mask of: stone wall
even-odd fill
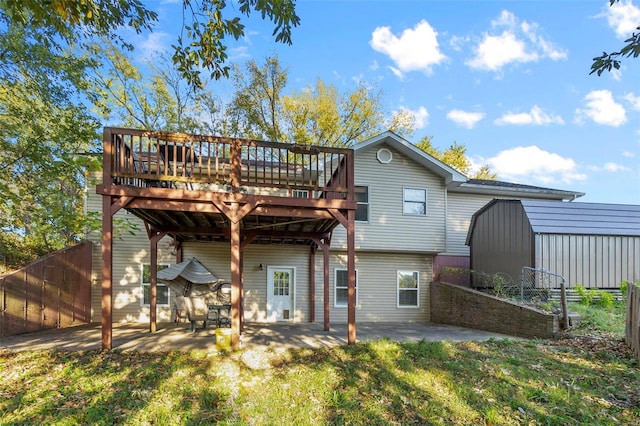
[[[530,307],[523,306],[474,290],[454,285],[438,282],[432,282],[430,286],[431,321],[435,323],[447,324],[484,330],[513,336],[529,338],[552,338],[560,332],[559,319],[556,315],[546,313]]]

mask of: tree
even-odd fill
[[[630,37],[624,41],[625,45],[620,50],[609,53],[603,52],[600,56],[593,58],[593,62],[591,66],[591,70],[590,74],[597,73],[598,77],[605,71],[609,72],[613,69],[619,69],[621,65],[621,59],[630,57],[637,58],[640,54],[640,26],[636,28],[639,32],[634,32],[631,37]],[[609,0],[611,7],[620,0]]]
[[[229,76],[230,67],[226,63],[228,56],[226,43],[229,36],[237,40],[245,35],[245,26],[239,16],[227,17],[239,13],[247,17],[253,13],[257,13],[273,22],[275,41],[292,45],[291,31],[301,22],[295,11],[295,0],[239,0],[229,8],[224,0],[183,0],[182,31],[174,46],[173,62],[185,80],[194,88],[203,86],[199,71],[206,68],[214,79]],[[63,44],[74,45],[81,41],[98,37],[108,37],[122,47],[132,47],[117,33],[122,27],[131,27],[138,33],[144,30],[152,30],[157,20],[157,14],[147,8],[141,0],[116,1],[108,0],[0,0],[0,5],[9,21],[28,27],[40,29],[35,40],[48,48],[60,49]]]
[[[94,157],[82,155],[94,149],[98,124],[86,107],[77,100],[76,93],[89,93],[85,71],[98,64],[90,58],[75,56],[47,48],[34,42],[40,30],[23,27],[10,21],[5,14],[0,13],[0,50],[3,59],[0,75],[0,165],[0,221],[0,253],[12,267],[76,241],[83,229],[84,172],[97,163]]]
[[[282,142],[286,140],[282,126],[283,122],[281,97],[288,81],[288,70],[280,65],[278,57],[266,58],[264,65],[261,67],[253,60],[246,63],[244,69],[239,66],[235,66],[232,78],[235,88],[235,93],[230,104],[229,112],[232,125],[232,136],[240,136],[255,139],[262,139],[274,142]]]
[[[445,151],[440,151],[432,145],[432,136],[424,136],[416,145],[416,147],[453,168],[459,171],[463,174],[468,175],[472,165],[471,161],[466,155],[467,148],[455,142]],[[491,171],[488,165],[484,165],[471,177],[476,179],[495,180],[498,176]]]
[[[236,65],[232,78],[236,87],[236,91],[230,105],[228,117],[233,136],[290,143],[347,147],[388,129],[405,134],[413,131],[414,118],[406,110],[397,113],[387,120],[382,107],[382,94],[361,84],[352,91],[340,93],[335,86],[326,84],[318,78],[314,87],[308,87],[287,94],[288,70],[279,63],[278,56],[266,59],[261,67],[254,61],[247,62],[244,68]]]
[[[197,133],[200,128],[198,103],[196,101],[196,92],[182,80],[173,67],[170,60],[161,55],[147,61],[149,73],[144,76],[138,67],[134,65],[130,57],[111,43],[105,42],[104,46],[96,46],[93,51],[95,56],[100,58],[103,65],[96,73],[96,89],[101,91],[99,111],[106,120],[116,122],[118,126],[151,130]]]

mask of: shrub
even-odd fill
[[[627,295],[627,290],[629,283],[626,281],[622,281],[620,284],[620,290],[623,297],[626,297]]]
[[[575,288],[576,292],[580,297],[580,303],[585,306],[590,306],[594,298],[595,294],[595,292],[587,289],[582,285],[580,284],[576,284]]]
[[[610,293],[605,291],[599,291],[599,300],[598,304],[602,307],[606,308],[610,308],[614,306],[614,298],[613,294]]]

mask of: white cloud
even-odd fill
[[[477,162],[483,164],[488,164],[493,171],[497,173],[500,179],[517,182],[548,185],[565,184],[586,179],[586,175],[578,171],[578,166],[572,158],[565,158],[557,154],[545,151],[536,146],[528,146],[526,147],[517,147],[499,152],[496,156]]]
[[[515,113],[509,112],[493,122],[498,125],[537,125],[560,124],[564,124],[564,120],[558,115],[551,115],[545,112],[535,104],[529,112],[521,113]]]
[[[437,39],[438,34],[426,20],[422,20],[412,29],[405,29],[399,37],[393,34],[389,26],[378,27],[373,31],[370,44],[373,49],[390,57],[396,66],[392,70],[395,74],[413,71],[422,71],[428,74],[432,74],[432,67],[441,63],[448,58],[441,53]]]
[[[631,169],[625,166],[615,163],[611,162],[607,162],[602,166],[589,166],[588,168],[593,171],[600,172],[615,172],[630,171]]]
[[[251,56],[248,52],[248,47],[246,46],[237,46],[239,47],[230,48],[229,51],[229,60],[232,61],[238,61],[244,59],[250,58]]]
[[[585,109],[576,108],[576,122],[582,123],[586,117],[592,120],[596,123],[609,126],[618,127],[627,122],[626,111],[623,106],[614,100],[611,92],[607,90],[596,90],[589,93],[585,97],[586,105]]]
[[[607,171],[611,172],[626,171],[631,170],[627,167],[616,163],[608,162],[604,164],[604,170]]]
[[[449,45],[452,49],[456,51],[460,51],[462,50],[462,46],[470,41],[470,38],[466,36],[464,37],[454,35],[450,38],[449,43]]]
[[[635,157],[635,153],[630,151],[625,151],[621,154],[625,157],[629,158],[633,158]]]
[[[628,101],[631,106],[632,109],[640,111],[640,96],[636,96],[632,93],[629,93],[624,96],[624,99]]]
[[[511,63],[524,63],[536,61],[542,58],[549,58],[555,61],[567,58],[567,52],[557,47],[539,34],[539,24],[519,20],[512,12],[502,11],[501,15],[491,22],[492,31],[484,34],[482,39],[474,49],[474,56],[465,63],[472,68],[491,71],[498,71],[504,66]]]
[[[413,110],[404,107],[400,107],[401,111],[410,113],[413,117],[414,121],[414,125],[416,129],[421,129],[427,126],[428,122],[429,115],[428,110],[422,106],[417,109]]]
[[[471,129],[480,121],[485,117],[485,114],[480,112],[469,112],[461,110],[454,109],[447,113],[447,118],[457,124],[461,126],[466,128]]]
[[[141,52],[141,56],[147,58],[151,57],[158,53],[165,52],[167,51],[169,47],[166,41],[170,36],[168,33],[160,31],[149,33],[148,37],[141,41],[137,46]]]
[[[621,39],[627,39],[640,25],[640,8],[633,5],[632,1],[624,1],[624,0],[614,4],[610,8],[608,4],[604,15],[606,16],[608,24],[614,31],[617,37]]]

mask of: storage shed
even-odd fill
[[[563,276],[570,287],[580,284],[588,288],[619,288],[621,281],[640,282],[640,206],[632,205],[526,200],[502,200],[494,199],[475,213],[472,217],[465,243],[470,247],[470,261],[472,270],[491,274],[506,273],[512,278],[512,282],[519,282],[521,269],[525,266],[544,269]]]

